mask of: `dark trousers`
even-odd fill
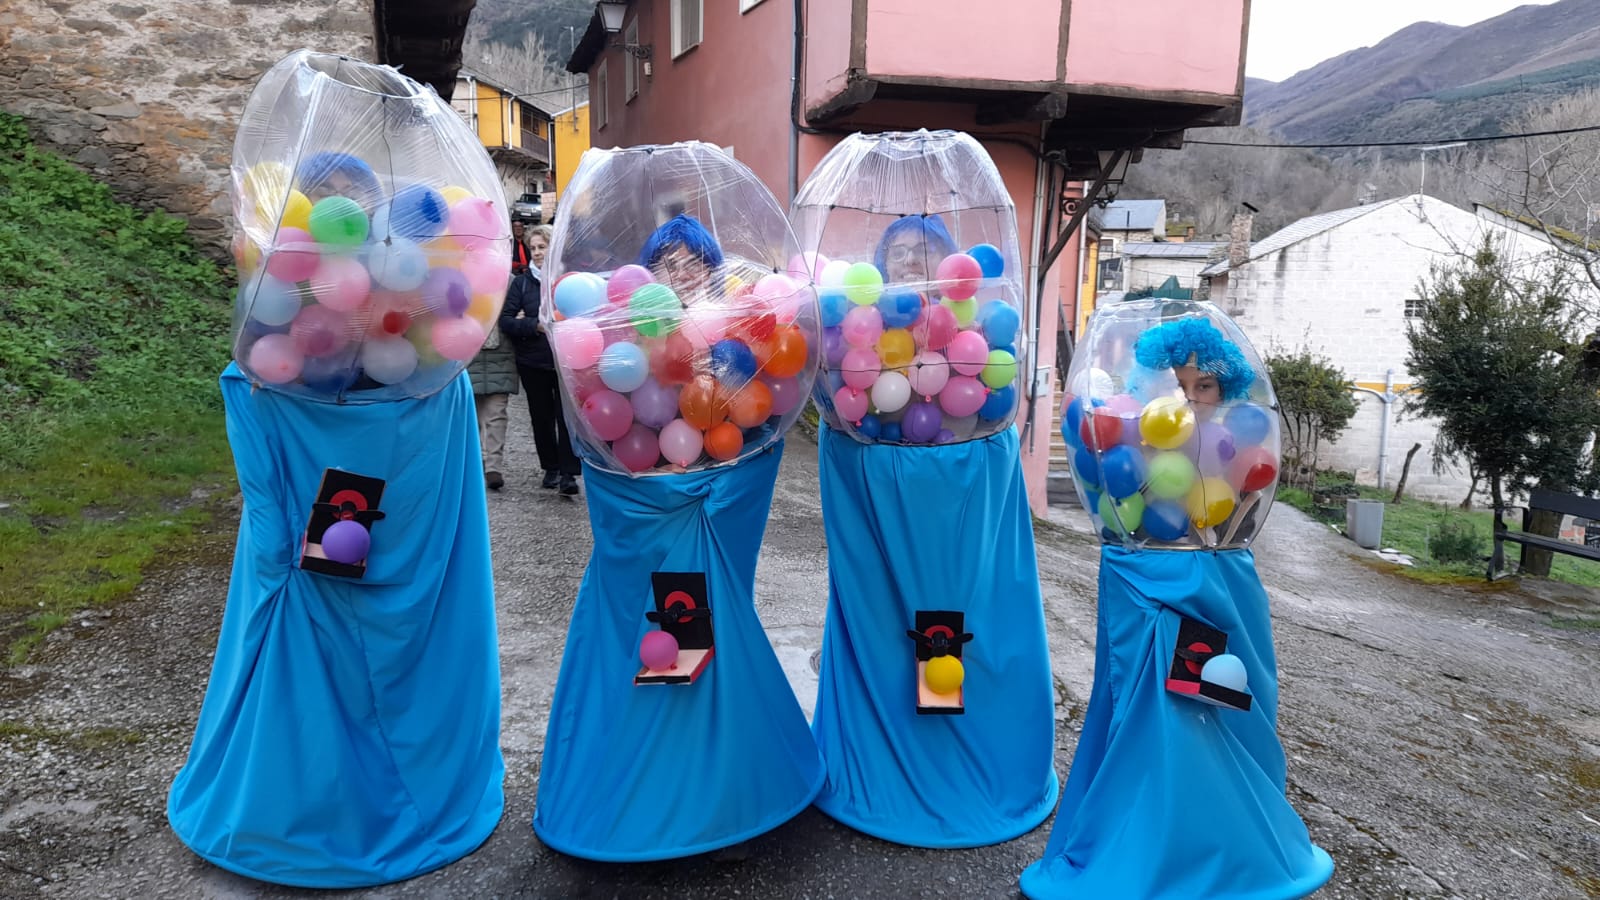
[[[517,367],[521,383],[527,399],[537,453],[542,468],[547,472],[556,471],[564,475],[578,476],[582,473],[579,461],[573,450],[567,426],[563,416],[558,376],[555,370],[528,367],[519,363]]]

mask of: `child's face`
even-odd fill
[[[1191,365],[1185,365],[1175,370],[1180,385],[1188,401],[1194,406],[1197,416],[1202,420],[1208,420],[1222,402],[1222,391],[1217,376]]]
[[[710,285],[711,273],[705,262],[686,247],[679,244],[659,259],[653,268],[657,279],[669,285],[684,300],[706,293]]]
[[[926,244],[920,237],[914,234],[907,234],[899,237],[885,249],[885,263],[887,280],[892,283],[914,283],[927,281]]]

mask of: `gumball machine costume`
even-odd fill
[[[1249,549],[1274,495],[1279,461],[1278,412],[1265,369],[1239,328],[1210,303],[1162,300],[1104,302],[1091,319],[1069,374],[1063,421],[1079,494],[1102,538],[1094,686],[1083,729],[1044,857],[1022,873],[1021,888],[1028,897],[1292,898],[1311,894],[1332,876],[1332,860],[1316,845],[1286,798],[1286,761],[1276,731],[1277,679],[1267,598]]]
[[[533,827],[544,844],[570,855],[601,861],[639,861],[683,857],[738,843],[780,825],[810,805],[822,780],[821,762],[800,707],[753,606],[755,570],[787,429],[799,415],[814,372],[819,344],[816,303],[808,273],[786,271],[797,246],[780,207],[751,171],[711,144],[689,143],[586,152],[563,199],[545,271],[546,298],[540,317],[551,336],[576,449],[582,458],[594,548],[575,601],[546,734]]]
[[[494,166],[458,115],[435,94],[391,69],[302,50],[263,74],[245,109],[233,152],[235,245],[241,276],[234,326],[234,362],[221,376],[228,432],[245,506],[215,661],[190,751],[169,792],[168,817],[175,832],[195,853],[223,868],[265,881],[305,887],[350,888],[393,882],[441,867],[471,852],[492,832],[503,810],[499,669],[486,509],[471,390],[462,369],[484,340],[509,275],[508,217]]]
[[[897,843],[926,847],[969,847],[996,843],[1029,831],[1047,817],[1055,801],[1053,692],[1032,530],[1014,421],[1025,364],[1021,310],[1023,296],[1014,208],[997,170],[980,145],[964,133],[924,132],[848,137],[822,160],[796,199],[793,219],[819,283],[825,366],[813,393],[826,421],[819,437],[821,494],[829,554],[829,599],[813,728],[828,770],[818,809],[855,829]]]

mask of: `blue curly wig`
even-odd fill
[[[307,194],[315,193],[324,187],[326,182],[336,174],[342,174],[355,185],[360,196],[351,199],[376,201],[381,193],[380,183],[373,169],[366,163],[353,155],[340,152],[326,151],[312,154],[300,162],[296,171],[296,181],[300,190]]]
[[[955,243],[940,217],[935,214],[906,216],[896,220],[885,229],[875,254],[874,264],[887,279],[887,250],[894,240],[909,233],[914,233],[924,241],[930,262],[927,266],[930,276],[936,263],[955,251]]]
[[[661,225],[653,232],[640,251],[639,264],[652,270],[659,260],[678,246],[682,246],[712,269],[720,267],[724,260],[722,250],[710,232],[696,219],[686,214],[679,213]]]
[[[1150,369],[1178,368],[1189,364],[1190,357],[1194,356],[1196,367],[1217,377],[1224,400],[1236,400],[1244,398],[1255,378],[1255,373],[1238,346],[1225,338],[1217,328],[1204,318],[1186,317],[1165,322],[1143,332],[1137,340],[1134,350],[1137,363]]]

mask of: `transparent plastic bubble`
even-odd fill
[[[991,158],[970,135],[949,131],[849,135],[824,157],[797,195],[791,217],[806,252],[802,260],[817,281],[824,353],[814,398],[829,425],[867,443],[930,444],[985,438],[1012,425],[1027,370],[1024,286],[1013,203]]]
[[[265,72],[247,102],[235,144],[232,174],[235,256],[242,277],[235,308],[234,357],[243,371],[263,387],[329,402],[371,402],[428,396],[454,380],[491,333],[508,283],[511,258],[509,214],[494,166],[462,118],[429,89],[394,70],[342,57],[299,50]]]
[[[1280,419],[1266,368],[1238,326],[1211,303],[1159,299],[1102,301],[1090,319],[1069,371],[1061,420],[1078,494],[1105,543],[1176,550],[1248,547],[1259,529],[1276,493],[1280,461]]]
[[[541,312],[561,376],[566,413],[578,450],[592,465],[633,476],[685,472],[736,462],[776,443],[800,414],[821,353],[820,326],[811,269],[802,258],[781,207],[751,171],[716,146],[697,142],[585,152],[563,198],[543,274]]]

